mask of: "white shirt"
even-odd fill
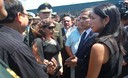
[[[69,35],[66,41],[65,46],[71,47],[71,49],[73,53],[74,54],[75,54],[78,48],[79,42],[80,35],[81,37],[79,30],[78,32],[78,28],[77,28],[73,30]]]
[[[66,37],[67,39],[70,34],[75,28],[70,27],[67,31],[64,27],[64,31],[66,32]]]

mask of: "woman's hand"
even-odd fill
[[[52,75],[54,74],[56,69],[58,65],[57,60],[56,62],[55,58],[52,58],[47,67],[47,72]]]

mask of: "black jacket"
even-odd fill
[[[78,49],[76,53],[77,59],[78,57],[77,66],[75,68],[75,78],[85,78],[86,75],[88,70],[89,59],[91,47],[93,43],[94,42],[97,35],[98,34],[94,33],[91,31],[88,36],[85,40],[83,46],[79,47],[78,48]]]

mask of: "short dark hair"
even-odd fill
[[[63,18],[67,16],[71,17],[71,14],[70,13],[66,13],[62,16]]]
[[[82,10],[81,9],[80,13],[91,11],[92,8],[86,8]]]
[[[19,12],[23,13],[24,9],[20,1],[16,0],[10,0],[12,1],[8,1],[6,2],[5,0],[5,8],[8,14],[8,15],[4,20],[0,20],[0,24],[3,23],[10,23],[14,21],[16,16],[17,16],[18,11]]]
[[[69,13],[65,13],[62,18],[66,17],[70,17],[72,21],[74,21],[76,17],[76,16],[73,15]]]

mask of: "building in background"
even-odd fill
[[[51,0],[47,1],[47,0],[46,1],[52,5],[53,5],[53,12],[56,12],[60,15],[62,15],[67,12],[68,13],[70,13],[74,15],[79,15],[79,11],[80,11],[85,8],[92,7],[99,4],[106,2],[109,2],[114,4],[119,3],[117,2],[121,0],[88,0],[90,1],[83,0],[83,4],[82,2],[80,3],[75,3],[75,0],[72,4],[70,0],[69,2],[71,3],[66,3],[60,4],[62,3],[59,4],[55,4],[55,1],[49,1]],[[35,6],[35,8],[33,9],[26,9],[31,12],[37,13],[37,11],[36,7],[39,7],[35,5],[36,3],[31,5]],[[23,4],[23,1],[24,1],[25,4],[25,1],[28,1],[26,0],[22,0],[21,0]],[[39,0],[36,0],[37,3]],[[58,0],[57,1],[56,3],[58,2],[59,3]],[[59,0],[62,1],[64,0]],[[42,3],[45,1],[45,0],[44,1]]]

